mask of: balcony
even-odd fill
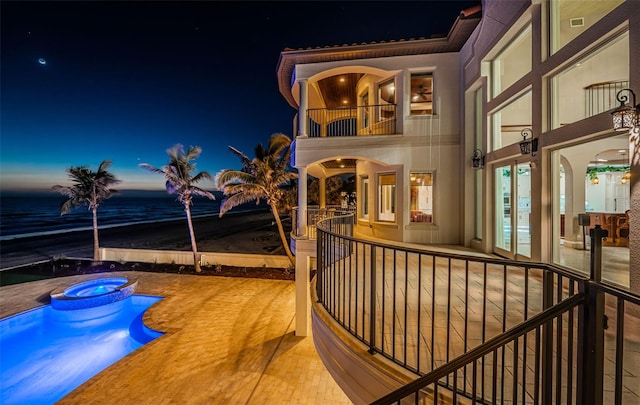
[[[621,90],[629,87],[629,80],[625,81],[612,81],[592,84],[584,88],[586,101],[585,108],[585,116],[590,117],[612,109],[619,106],[619,102],[616,98],[616,94]]]
[[[570,404],[635,404],[640,396],[638,366],[640,335],[637,330],[640,296],[600,281],[602,263],[594,262],[590,278],[547,264],[436,252],[364,240],[352,236],[353,215],[336,216],[317,222],[317,274],[315,278],[313,324],[316,347],[327,368],[352,400],[383,405],[397,403],[438,403],[469,404],[473,403]],[[383,359],[415,376],[402,382],[397,371],[382,368],[372,371]],[[603,232],[594,233],[593,256],[598,257]],[[393,375],[396,384],[387,383]]]
[[[357,106],[352,106],[332,108],[313,108],[307,110],[307,125],[309,137],[331,137],[354,136],[377,135],[385,135],[396,134],[396,128],[397,106],[394,104],[378,104],[380,105]]]

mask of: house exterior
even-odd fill
[[[589,232],[598,224],[609,233],[604,240],[603,279],[640,292],[640,273],[638,199],[638,128],[614,131],[611,112],[620,106],[620,96],[632,103],[631,91],[640,92],[640,2],[632,0],[577,1],[573,0],[515,1],[483,1],[483,20],[461,50],[464,155],[468,163],[476,150],[484,156],[484,169],[474,171],[467,163],[463,170],[464,231],[463,244],[508,258],[558,264],[589,274]],[[520,142],[535,150],[522,154]]]
[[[300,278],[312,269],[315,257],[314,220],[325,215],[325,180],[332,176],[349,174],[355,182],[356,194],[348,208],[355,211],[354,235],[398,242],[427,245],[459,245],[513,259],[555,263],[588,273],[589,232],[597,223],[610,233],[604,244],[606,253],[602,277],[636,291],[640,290],[640,254],[639,227],[637,186],[638,160],[637,135],[612,129],[611,111],[620,104],[615,95],[625,87],[640,92],[640,53],[630,51],[640,48],[640,5],[637,0],[484,0],[482,6],[462,11],[446,37],[371,43],[282,51],[277,70],[280,92],[296,111],[292,163],[299,171],[299,196],[292,242]],[[308,205],[308,179],[319,179],[320,199],[316,208]],[[607,273],[606,257],[621,258],[623,270]],[[298,315],[297,333],[305,335],[309,325]],[[309,288],[300,285],[300,302]],[[308,305],[299,305],[300,315],[308,312]],[[522,154],[520,143],[530,151]]]
[[[354,228],[347,227],[355,239],[383,241],[376,253],[370,248],[369,285],[355,283],[355,291],[373,288],[373,278],[385,273],[376,264],[389,245],[415,246],[455,245],[523,263],[529,261],[552,265],[598,282],[613,283],[635,303],[640,286],[640,189],[638,181],[640,168],[640,2],[635,0],[483,0],[481,7],[462,11],[446,37],[282,51],[277,71],[281,94],[296,111],[292,163],[299,171],[298,207],[294,215],[292,247],[296,256],[296,334],[306,336],[312,328],[309,273],[314,267],[322,241],[315,242],[315,221],[332,213],[325,199],[327,178],[347,174],[355,183],[355,196],[339,208],[354,211]],[[333,354],[342,346],[329,341],[343,339],[341,333],[328,333],[324,326],[335,322],[314,309],[314,338],[328,368],[355,399],[372,394],[366,389],[386,379],[362,372],[371,359],[352,350],[351,357]],[[330,270],[334,263],[359,262],[351,241],[332,245],[321,266]],[[577,394],[602,399],[602,371],[589,370],[577,378],[584,389]],[[336,274],[320,288],[338,288],[332,298],[348,299],[352,267]],[[590,248],[602,230],[607,231],[602,243],[602,266],[595,275]],[[615,130],[612,112],[622,109],[636,116],[623,128]],[[309,182],[318,178],[320,201],[308,204]],[[352,305],[373,310],[386,293],[370,293],[371,304]],[[628,315],[638,316],[638,303],[618,312],[618,324]],[[404,292],[405,307],[397,309],[395,294],[391,306],[404,316],[422,305],[409,306]],[[605,333],[601,322],[594,331],[579,334],[578,338]],[[605,318],[601,300],[595,316],[599,323]],[[638,393],[634,389],[623,392],[635,403]],[[342,304],[342,311],[351,316],[352,304]],[[437,272],[434,259],[433,280]]]

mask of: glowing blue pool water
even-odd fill
[[[145,310],[163,298],[154,296],[130,295],[122,299],[102,305],[70,310],[54,309],[51,304],[0,320],[0,404],[52,404],[105,368],[163,334],[145,326],[142,321]],[[117,288],[111,288],[107,282],[102,290],[99,283],[90,287],[97,292],[89,297],[112,295]],[[119,286],[127,284],[117,282]]]

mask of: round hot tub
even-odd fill
[[[50,294],[52,308],[58,310],[72,310],[90,308],[108,304],[123,300],[130,296],[135,292],[138,282],[137,278],[131,279],[124,277],[110,277],[86,281],[76,284],[64,289],[59,289],[54,291]]]

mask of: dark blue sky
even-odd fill
[[[65,169],[70,166],[88,165],[95,169],[103,159],[113,160],[112,171],[122,180],[121,189],[164,189],[163,178],[137,167],[142,161],[159,167],[167,162],[166,149],[177,143],[200,146],[204,150],[197,162],[199,171],[206,170],[212,175],[225,168],[239,168],[239,160],[226,149],[231,144],[252,157],[256,143],[266,143],[272,133],[282,132],[291,137],[294,112],[277,89],[276,66],[280,52],[285,48],[301,48],[339,44],[425,37],[448,32],[459,11],[480,1],[443,1],[377,2],[300,1],[296,2],[109,2],[1,2],[1,134],[0,189],[48,189],[55,184],[67,184]]]

